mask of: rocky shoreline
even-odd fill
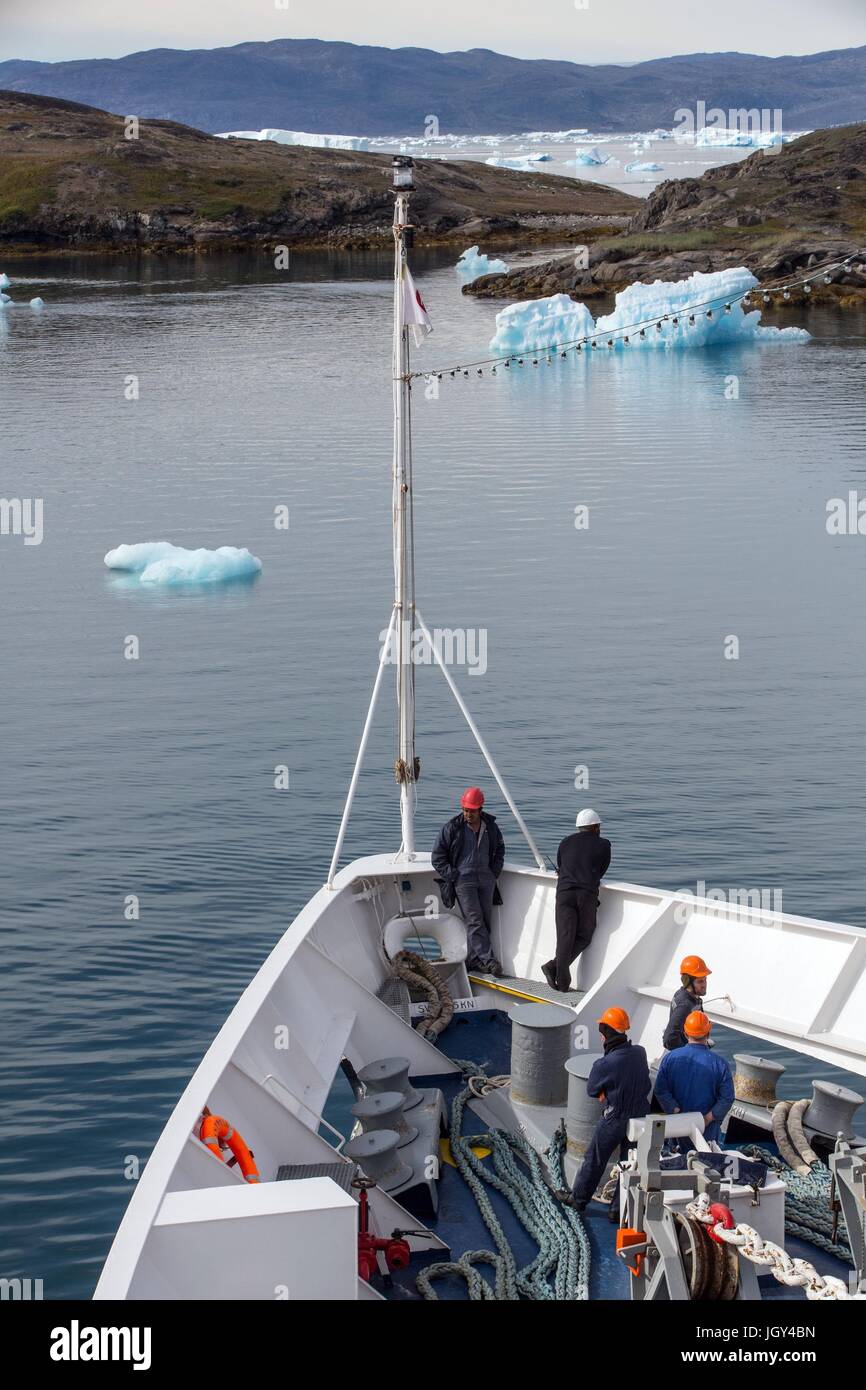
[[[585,250],[496,276],[482,277],[464,291],[482,297],[517,300],[565,293],[582,300],[608,296],[636,281],[680,280],[698,271],[709,273],[745,264],[762,284],[797,277],[829,261],[853,257],[853,264],[827,287],[819,277],[808,294],[792,290],[790,304],[825,301],[858,308],[866,302],[866,123],[813,133],[772,152],[760,151],[741,162],[708,170],[700,179],[669,180],[656,187],[618,236],[600,234],[585,237]]]

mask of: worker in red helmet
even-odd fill
[[[470,787],[461,795],[461,812],[447,821],[440,832],[432,853],[432,864],[440,885],[441,900],[446,908],[458,904],[467,926],[467,968],[496,976],[502,976],[502,968],[493,951],[491,938],[492,910],[495,901],[501,902],[497,887],[497,880],[503,867],[505,851],[503,838],[494,816],[484,811],[484,794],[478,787]]]

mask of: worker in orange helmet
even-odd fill
[[[712,1024],[703,1010],[695,1010],[685,1019],[684,1026],[687,1046],[665,1053],[661,1061],[655,1083],[655,1096],[666,1114],[696,1111],[704,1118],[704,1138],[717,1141],[721,1139],[721,1124],[734,1102],[734,1087],[730,1065],[725,1058],[710,1049],[709,1042]]]
[[[603,1108],[585,1155],[567,1203],[582,1212],[595,1192],[599,1181],[606,1172],[612,1155],[621,1151],[630,1118],[644,1116],[648,1113],[651,1084],[645,1048],[631,1042],[627,1035],[630,1025],[629,1016],[623,1008],[615,1006],[607,1008],[598,1021],[604,1054],[593,1063],[587,1082],[587,1095],[599,1100]]]
[[[693,954],[685,956],[680,964],[681,988],[676,991],[671,1002],[669,1019],[663,1035],[663,1046],[670,1052],[686,1045],[687,1039],[684,1029],[684,1024],[688,1015],[695,1011],[703,1011],[702,999],[706,994],[708,976],[712,973],[703,959],[699,956]]]
[[[467,928],[467,968],[501,977],[502,967],[493,950],[491,935],[493,904],[503,901],[496,885],[504,863],[504,841],[494,816],[483,810],[485,796],[479,787],[466,788],[461,798],[461,812],[443,825],[432,852],[432,864],[439,883],[442,903],[447,909],[458,904]]]

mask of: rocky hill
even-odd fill
[[[253,244],[277,239],[292,244],[368,245],[389,240],[392,205],[389,156],[282,146],[268,142],[224,140],[169,121],[141,121],[137,139],[126,139],[123,119],[100,110],[54,98],[0,91],[0,245],[21,248],[183,248]],[[632,217],[639,200],[589,182],[494,168],[477,162],[423,161],[413,212],[420,240],[482,237],[520,229],[522,237],[539,239],[598,225],[614,229]]]
[[[694,272],[745,264],[762,280],[785,276],[831,257],[856,254],[866,263],[866,122],[852,126],[814,132],[785,146],[755,153],[744,161],[708,170],[701,178],[666,181],[653,190],[621,234],[589,236],[589,269],[576,269],[573,256],[537,264],[503,277],[486,277],[467,288],[471,294],[516,299],[565,292],[582,299],[611,292],[637,280],[676,280]],[[830,293],[849,292],[855,298],[866,291],[866,278],[855,269],[839,279]],[[818,286],[812,296],[824,294]]]
[[[446,53],[414,48],[394,49],[315,40],[281,39],[200,50],[155,49],[118,58],[44,63],[15,60],[0,63],[0,88],[52,95],[127,114],[180,121],[211,132],[272,127],[362,135],[422,133],[428,113],[437,115],[442,132],[488,133],[588,127],[596,132],[672,127],[678,108],[693,108],[699,94],[709,107],[781,110],[788,131],[866,119],[866,47],[776,58],[731,52],[674,56],[630,65],[588,65],[556,60],[523,60],[484,49]]]

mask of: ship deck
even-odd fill
[[[390,1288],[378,1281],[379,1291],[392,1301],[417,1300],[416,1276],[425,1265],[458,1258],[467,1251],[496,1248],[471,1192],[457,1169],[445,1162],[440,1170],[438,1215],[424,1218],[425,1224],[450,1247],[450,1256],[438,1251],[430,1255],[414,1255],[408,1270],[394,1272]],[[456,1016],[442,1038],[442,1048],[449,1056],[474,1062],[491,1077],[510,1071],[511,1025],[508,1013],[495,1007]],[[591,1248],[589,1295],[591,1301],[628,1300],[630,1275],[615,1253],[615,1224],[609,1220],[609,1208],[593,1201],[582,1216]],[[506,1234],[519,1266],[530,1263],[538,1249],[503,1196],[490,1187],[486,1188],[491,1204]],[[790,1255],[810,1261],[820,1273],[847,1279],[851,1266],[790,1235],[785,1245]],[[464,1085],[461,1076],[439,1074],[412,1078],[416,1087],[437,1086],[443,1091],[447,1108]],[[802,1290],[784,1286],[767,1274],[760,1279],[762,1299],[806,1301]],[[465,1301],[469,1297],[464,1280],[456,1278],[437,1279],[434,1287],[441,1301]],[[518,982],[505,979],[494,983],[507,991]],[[482,1267],[482,1275],[492,1277],[491,1271]],[[469,1110],[463,1130],[468,1132]]]

